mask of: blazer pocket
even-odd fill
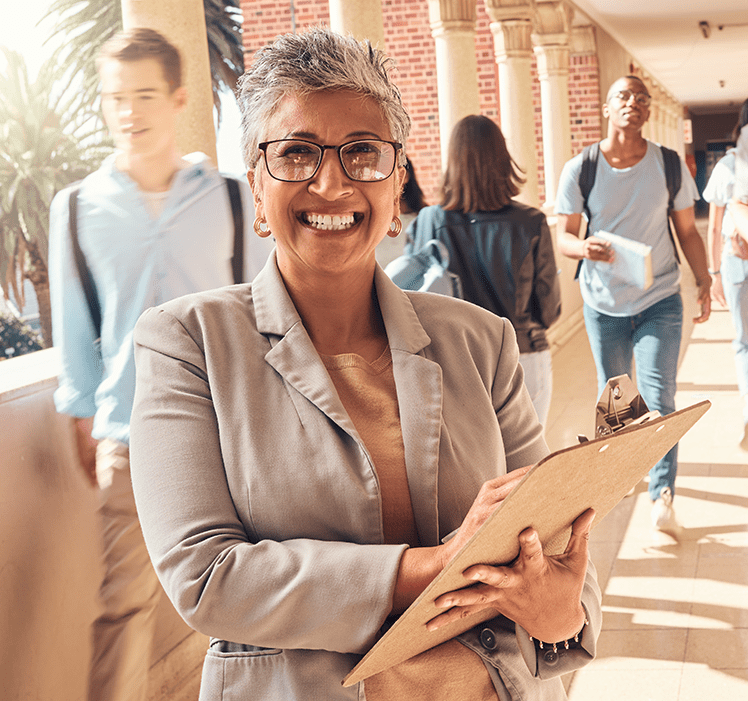
[[[204,662],[199,697],[201,701],[245,701],[249,698],[283,699],[284,695],[285,664],[283,650],[275,648],[266,648],[212,639]]]

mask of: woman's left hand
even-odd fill
[[[444,594],[436,599],[435,606],[448,610],[428,622],[427,627],[432,630],[486,608],[491,608],[523,627],[534,638],[552,643],[573,637],[583,626],[586,617],[580,601],[588,563],[588,540],[595,512],[589,508],[575,520],[572,526],[572,533],[564,553],[556,556],[545,556],[536,529],[528,528],[519,534],[520,553],[512,565],[504,566],[476,565],[466,569],[462,576],[475,583],[464,588]]]

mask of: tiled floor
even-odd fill
[[[742,435],[741,402],[737,389],[731,344],[732,326],[727,310],[715,310],[708,323],[688,328],[678,376],[677,407],[682,408],[707,398],[713,405],[681,442],[675,504],[677,516],[684,528],[679,541],[650,529],[650,502],[643,482],[632,497],[624,499],[592,532],[591,547],[603,591],[604,623],[597,657],[591,665],[565,680],[571,701],[631,700],[660,701],[748,700],[748,455],[737,446]],[[596,388],[595,373],[585,333],[583,328],[554,357],[554,398],[546,434],[552,451],[574,444],[578,433],[592,434]],[[694,299],[694,294],[687,279],[684,284],[684,302]]]

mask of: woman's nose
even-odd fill
[[[343,168],[337,152],[331,149],[323,152],[321,164],[315,176],[310,180],[309,187],[310,191],[327,199],[335,199],[352,191],[352,182]]]

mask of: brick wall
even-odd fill
[[[584,147],[602,138],[602,129],[598,61],[596,55],[572,55],[570,59],[569,92],[571,131],[572,155],[579,153]]]
[[[429,25],[427,0],[382,0],[384,29],[388,54],[396,61],[397,68],[392,75],[400,90],[413,123],[407,148],[428,203],[438,203],[441,162],[435,48]],[[597,62],[595,56],[585,56],[572,59],[570,80],[573,153],[578,152],[583,146],[599,137],[599,101],[597,89]],[[243,0],[244,24],[244,40],[247,66],[251,63],[253,53],[278,35],[292,31],[291,3],[283,0]],[[497,72],[488,15],[483,4],[479,2],[475,41],[481,113],[500,123]],[[315,24],[329,22],[328,0],[295,0],[296,32]],[[534,56],[532,67],[534,114],[540,202],[544,202],[544,182],[540,93]]]

